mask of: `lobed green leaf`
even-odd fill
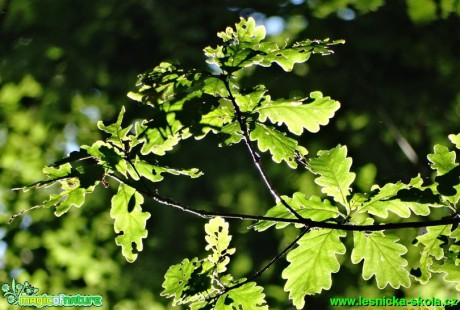
[[[256,123],[254,129],[250,133],[250,139],[253,141],[257,141],[257,145],[260,151],[265,152],[269,150],[272,155],[273,161],[277,163],[284,161],[292,168],[297,168],[297,163],[295,159],[297,154],[304,155],[308,153],[307,149],[299,145],[297,141],[289,137],[285,134],[270,126],[263,124]]]
[[[310,168],[312,172],[319,175],[315,180],[318,185],[322,186],[322,192],[333,198],[337,202],[346,207],[349,212],[350,207],[347,198],[350,195],[351,189],[350,187],[355,178],[355,173],[349,172],[352,164],[352,159],[347,156],[347,146],[337,146],[337,147],[328,151],[319,151],[317,157],[310,160]]]
[[[201,266],[201,261],[200,263],[196,257],[191,260],[185,258],[181,263],[174,265],[170,266],[165,275],[165,279],[162,285],[164,289],[161,293],[161,296],[165,296],[167,298],[173,298],[173,305],[177,305],[182,304],[193,301],[198,298],[190,298],[194,294],[190,294],[190,291],[193,291],[194,281],[192,277],[196,270]],[[185,298],[188,294],[189,298]]]
[[[132,127],[132,125],[127,126],[126,128],[122,128],[121,126],[125,112],[125,107],[123,106],[121,110],[117,119],[116,123],[110,124],[112,125],[105,126],[103,122],[101,121],[98,122],[97,125],[99,129],[111,135],[106,141],[107,141],[121,148],[124,148],[123,141],[129,141],[128,134]]]
[[[385,184],[382,188],[378,189],[377,193],[364,201],[360,205],[356,207],[356,213],[367,213],[384,218],[387,218],[389,214],[388,212],[392,212],[403,218],[407,218],[413,213],[417,215],[426,216],[431,212],[430,207],[436,207],[443,206],[438,203],[438,199],[429,187],[423,187],[422,184],[416,184],[418,177],[409,184],[404,184],[401,182]]]
[[[205,258],[200,260],[197,257],[191,260],[185,259],[179,264],[171,266],[166,273],[163,285],[164,291],[160,294],[169,298],[174,298],[173,305],[188,304],[189,309],[268,309],[265,300],[265,295],[261,292],[264,290],[253,282],[248,282],[244,279],[235,281],[231,275],[222,273],[226,271],[229,260],[229,256],[235,252],[235,249],[229,247],[231,240],[228,223],[221,217],[217,217],[210,220],[205,226],[206,237],[205,237],[207,244],[205,249],[211,253]]]
[[[153,123],[148,122],[136,123],[135,128],[136,133],[135,140],[133,140],[133,145],[143,143],[141,151],[141,154],[146,155],[152,153],[156,155],[162,156],[166,154],[166,152],[171,151],[185,136],[181,130],[182,128],[180,122],[174,120],[174,116],[172,115],[166,119],[170,124],[163,128],[155,126]]]
[[[178,169],[161,166],[151,164],[143,160],[137,158],[131,162],[133,167],[135,168],[128,169],[128,171],[134,180],[139,180],[139,176],[145,177],[148,180],[152,182],[161,182],[164,178],[163,173],[166,173],[174,175],[185,175],[194,178],[200,177],[203,173],[196,168],[186,169]],[[129,164],[131,167],[131,163]]]
[[[264,122],[268,119],[273,123],[285,123],[289,131],[297,135],[301,135],[304,129],[314,133],[319,131],[321,125],[327,125],[340,106],[339,102],[323,96],[321,92],[312,92],[310,95],[312,102],[307,102],[307,99],[303,100],[289,100],[283,99],[272,101],[266,101],[259,107],[253,110],[259,114],[259,121]]]
[[[449,140],[454,144],[457,149],[460,149],[460,133],[458,134],[452,134],[448,135]]]
[[[267,304],[266,306],[265,295],[263,292],[263,287],[257,286],[255,282],[249,282],[232,290],[220,296],[215,306],[214,310],[241,309],[269,310]]]
[[[369,234],[364,232],[354,232],[354,247],[351,254],[351,259],[352,263],[357,264],[364,259],[362,276],[364,280],[368,280],[375,275],[377,285],[381,290],[389,284],[394,288],[399,288],[400,286],[409,287],[410,285],[409,272],[403,267],[407,266],[407,261],[401,256],[407,252],[407,248],[396,242],[400,239],[393,235],[386,235],[382,232],[374,232]]]
[[[304,298],[306,295],[310,295],[321,292],[324,289],[329,289],[332,284],[331,274],[339,271],[340,265],[336,257],[337,253],[341,255],[345,253],[346,249],[340,239],[346,235],[344,231],[325,229],[313,230],[304,235],[297,243],[298,247],[288,253],[287,258],[289,265],[282,273],[282,277],[287,280],[284,289],[289,292],[289,296],[292,300],[294,305],[297,309],[302,309],[305,303]]]
[[[147,237],[146,222],[151,217],[150,213],[142,211],[141,205],[144,200],[141,194],[140,194],[133,188],[125,184],[120,184],[118,191],[113,197],[111,201],[111,208],[110,215],[114,220],[114,227],[115,233],[119,234],[116,238],[116,244],[122,247],[122,253],[128,262],[134,262],[138,256],[137,252],[142,251],[143,247],[142,239]],[[135,245],[135,250],[132,246]]]
[[[433,258],[440,261],[444,256],[444,251],[442,247],[443,243],[439,236],[449,236],[451,231],[451,225],[444,225],[442,226],[427,227],[425,234],[421,235],[416,238],[417,242],[414,246],[422,245],[423,248],[421,252],[420,261],[420,269],[421,273],[420,277],[415,278],[423,284],[428,282],[431,277],[430,269],[433,264]]]
[[[229,248],[230,242],[232,238],[229,234],[229,227],[228,223],[224,221],[224,219],[220,217],[217,217],[210,220],[208,224],[205,225],[206,236],[205,237],[207,244],[205,248],[207,251],[211,251],[207,259],[210,263],[214,266],[217,273],[221,273],[226,271],[227,267],[226,267],[230,260],[229,256],[235,253],[235,248]]]
[[[449,152],[449,148],[439,144],[434,146],[434,153],[427,156],[430,162],[432,163],[431,166],[434,169],[438,171],[438,175],[442,175],[448,172],[454,168],[459,165],[455,162],[456,158],[456,155],[454,151]]]

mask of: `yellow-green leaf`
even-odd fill
[[[340,265],[336,257],[337,253],[341,255],[345,253],[346,249],[340,238],[346,235],[344,231],[325,229],[313,230],[304,235],[297,243],[299,245],[286,256],[290,264],[282,273],[282,277],[287,280],[284,289],[289,292],[289,296],[292,300],[297,309],[303,309],[305,303],[304,296],[319,293],[324,289],[329,289],[332,284],[331,274],[339,271]]]
[[[137,252],[142,251],[143,247],[142,239],[147,237],[146,222],[150,217],[150,213],[142,211],[141,205],[144,200],[141,194],[140,194],[133,188],[125,184],[120,184],[118,191],[112,198],[110,216],[115,220],[114,225],[115,233],[119,234],[116,238],[116,244],[122,247],[122,253],[128,262],[134,262],[138,256]],[[134,244],[137,249],[132,249]]]
[[[318,156],[310,160],[310,168],[312,172],[319,175],[315,180],[318,185],[322,186],[322,192],[333,198],[337,202],[341,204],[349,209],[349,204],[347,198],[350,195],[351,191],[350,187],[355,178],[355,173],[349,172],[352,164],[352,159],[347,157],[347,147],[338,145],[336,148],[326,151],[319,151]]]
[[[388,285],[398,289],[400,286],[409,287],[410,285],[409,272],[403,267],[407,266],[407,261],[401,256],[407,252],[407,248],[396,242],[400,239],[393,235],[384,235],[383,232],[374,232],[370,234],[363,232],[354,232],[354,247],[351,256],[352,263],[357,264],[364,259],[362,276],[364,280],[368,280],[374,275],[376,279],[377,285],[381,290]]]
[[[273,123],[284,123],[288,127],[289,131],[297,135],[301,135],[304,129],[314,133],[319,131],[321,125],[327,125],[340,106],[339,102],[331,99],[330,97],[323,97],[321,92],[312,92],[310,95],[312,102],[308,102],[308,100],[289,100],[283,99],[272,101],[267,101],[253,111],[259,113],[259,121],[264,122],[268,119]]]

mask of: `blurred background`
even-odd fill
[[[180,63],[183,67],[208,70],[202,48],[219,44],[216,33],[239,21],[239,17],[252,17],[267,29],[268,39],[282,45],[305,39],[346,39],[346,44],[334,47],[335,55],[323,57],[315,54],[308,63],[297,65],[290,75],[275,66],[268,69],[248,70],[241,79],[243,86],[265,83],[274,98],[305,95],[316,89],[341,102],[342,107],[329,125],[316,134],[305,134],[302,138],[312,157],[319,150],[346,143],[353,161],[353,171],[357,173],[356,190],[366,191],[374,184],[409,180],[418,174],[430,179],[427,157],[435,143],[446,143],[448,134],[460,132],[460,2],[456,0],[316,0],[228,1],[90,0],[0,0],[0,282],[28,281],[42,293],[103,295],[104,309],[171,309],[169,301],[160,297],[163,276],[169,266],[178,263],[184,258],[204,255],[204,220],[146,201],[143,208],[152,215],[148,222],[149,236],[144,241],[144,249],[134,264],[126,263],[114,241],[113,222],[109,215],[110,200],[116,188],[99,188],[80,209],[73,209],[58,219],[51,209],[38,209],[24,215],[8,226],[7,221],[11,215],[43,201],[49,193],[45,191],[18,192],[10,189],[42,180],[41,169],[84,144],[91,144],[101,137],[96,125],[97,120],[114,121],[122,105],[127,107],[129,120],[142,118],[139,107],[125,96],[133,88],[138,74],[151,69],[162,61]],[[263,215],[273,202],[242,147],[219,148],[211,137],[204,142],[187,141],[168,156],[167,160],[172,166],[201,168],[206,175],[193,180],[170,177],[159,185],[159,192],[196,208]],[[455,297],[459,293],[435,275],[427,285],[413,284],[411,288],[395,291],[390,288],[378,291],[374,279],[365,282],[361,277],[361,265],[350,264],[349,252],[340,258],[344,266],[334,276],[331,291],[307,298],[307,308],[328,309],[328,297],[376,297],[395,294],[399,297]],[[260,268],[295,238],[296,230],[256,232],[247,229],[249,222],[230,221],[234,245],[237,250],[230,269],[237,277],[249,276]],[[302,169],[292,170],[286,164],[273,165],[265,158],[268,173],[281,193],[289,195],[296,191],[320,195],[311,175]],[[280,275],[287,262],[283,258],[257,280],[265,289],[271,309],[292,309]],[[395,232],[408,246],[417,234],[417,230]],[[418,248],[410,247],[407,259],[413,263]],[[8,306],[1,297],[0,306],[5,310]],[[351,233],[345,243],[352,243]]]

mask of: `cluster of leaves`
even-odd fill
[[[265,296],[262,292],[263,288],[250,281],[244,279],[236,280],[229,274],[225,274],[231,255],[235,253],[235,248],[229,248],[231,237],[228,230],[229,225],[220,217],[213,218],[205,226],[207,247],[205,249],[211,253],[205,258],[200,260],[196,257],[190,260],[185,258],[180,264],[171,266],[165,275],[164,288],[162,295],[174,299],[173,305],[189,304],[190,309],[226,309],[230,304],[233,308],[242,309],[251,309],[255,308],[268,309],[265,300]]]
[[[217,135],[222,146],[244,143],[253,162],[277,204],[263,216],[241,215],[237,217],[258,220],[251,228],[261,232],[274,225],[278,230],[292,224],[302,229],[297,239],[269,264],[267,268],[287,252],[288,265],[281,274],[286,281],[285,288],[296,308],[303,308],[305,296],[319,293],[332,286],[332,273],[339,272],[340,264],[336,256],[346,254],[344,239],[352,230],[353,240],[351,263],[362,263],[362,277],[367,280],[374,276],[379,288],[409,286],[412,278],[425,284],[433,273],[445,273],[445,280],[460,283],[459,263],[460,235],[456,206],[460,197],[459,165],[456,161],[456,152],[438,144],[429,156],[435,176],[434,182],[426,185],[419,175],[406,184],[401,182],[377,186],[369,193],[356,193],[352,191],[356,175],[351,171],[352,159],[347,156],[347,147],[340,145],[330,150],[319,151],[315,157],[307,157],[308,151],[296,138],[306,131],[314,133],[328,123],[340,106],[338,102],[315,90],[308,97],[272,99],[265,84],[243,89],[238,82],[239,73],[249,67],[267,67],[277,63],[284,71],[291,71],[296,63],[306,62],[312,54],[327,55],[332,53],[331,47],[343,41],[309,40],[282,47],[265,40],[265,29],[249,17],[218,34],[224,43],[216,48],[208,47],[204,49],[207,62],[217,70],[216,74],[183,69],[169,63],[162,63],[150,72],[140,75],[137,90],[127,94],[130,98],[145,106],[148,112],[144,119],[129,125],[123,124],[124,108],[115,123],[107,126],[100,122],[97,127],[107,134],[106,140],[96,142],[43,170],[49,178],[26,188],[61,185],[61,192],[50,196],[41,206],[56,207],[56,216],[64,214],[72,207],[81,207],[86,197],[99,184],[107,185],[107,177],[120,183],[117,193],[113,196],[110,215],[114,220],[116,243],[122,247],[122,253],[128,261],[133,262],[143,247],[142,239],[147,237],[146,222],[151,214],[141,209],[145,197],[213,219],[205,226],[208,256],[203,259],[186,259],[168,270],[165,277],[163,295],[174,300],[174,304],[188,304],[192,309],[231,308],[242,309],[267,308],[262,288],[252,281],[260,272],[247,279],[236,279],[225,271],[234,251],[229,245],[228,224],[222,219],[233,215],[194,210],[162,196],[152,187],[163,179],[163,174],[183,175],[195,178],[203,174],[197,169],[171,168],[161,163],[163,156],[174,149],[182,141],[192,137],[198,141],[210,134]],[[287,164],[291,169],[305,168],[315,175],[315,181],[325,196],[308,196],[298,191],[291,196],[280,196],[269,180],[261,163],[262,153],[268,152],[273,162]],[[421,249],[419,266],[412,266],[412,276],[407,268],[408,262],[403,256],[409,250],[396,235],[388,233],[385,229],[427,226],[425,233],[417,237],[414,244]],[[384,223],[391,212],[401,219],[428,216],[434,208],[442,210],[447,217],[437,221]],[[451,135],[450,140],[460,150],[460,135]]]

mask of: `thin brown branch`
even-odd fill
[[[260,162],[261,158],[254,149],[250,141],[249,129],[247,125],[240,109],[233,95],[230,87],[228,77],[227,79],[223,79],[223,81],[229,94],[229,98],[231,101],[235,110],[235,113],[240,126],[243,133],[243,139],[252,159],[255,166],[272,196],[274,197],[276,202],[281,202],[294,216],[300,220],[303,220],[303,217],[290,206],[278,193],[272,184],[267,175]]]
[[[137,191],[150,198],[162,205],[175,208],[202,218],[209,218],[220,217],[230,219],[234,219],[256,221],[268,221],[277,223],[301,224],[310,228],[319,228],[340,230],[347,231],[362,231],[366,232],[381,231],[391,229],[416,228],[454,224],[460,224],[460,215],[456,214],[437,220],[413,222],[387,223],[368,225],[354,225],[349,223],[321,222],[303,218],[283,218],[252,215],[232,213],[230,214],[222,212],[213,212],[205,210],[194,209],[168,198],[164,198],[156,192],[151,191],[147,192],[145,190],[139,189],[128,181],[122,179],[112,174],[107,175],[120,183],[124,183],[132,187],[136,188]]]

